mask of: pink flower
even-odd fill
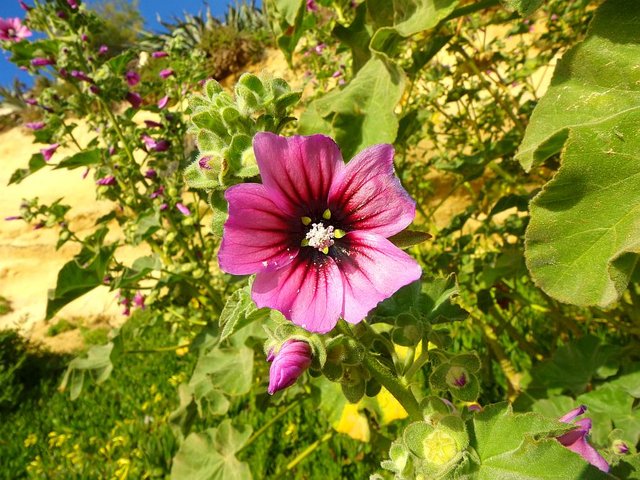
[[[60,146],[59,143],[56,143],[52,144],[48,147],[41,149],[40,151],[44,158],[44,160],[48,162],[51,158],[59,146]]]
[[[164,186],[161,185],[160,187],[150,194],[150,198],[153,199],[157,198],[164,195],[164,190],[165,190]]]
[[[98,54],[100,55],[104,55],[108,52],[109,48],[107,45],[102,45],[99,47]]]
[[[162,124],[158,122],[151,120],[144,120],[145,125],[149,128],[158,128],[162,127]]]
[[[318,7],[315,1],[316,0],[306,0],[306,5],[307,11],[316,12],[318,11]]]
[[[326,47],[326,44],[324,43],[320,43],[314,47],[314,50],[316,54],[321,55]]]
[[[67,0],[68,5],[73,9],[77,9],[78,8],[78,4],[76,0]]]
[[[277,309],[296,324],[310,331],[324,333],[330,331],[341,317],[351,323],[358,323],[381,301],[420,277],[421,269],[415,260],[391,243],[387,238],[405,229],[415,217],[415,204],[401,185],[393,170],[393,146],[376,145],[363,150],[346,165],[335,142],[324,135],[282,137],[269,133],[258,133],[254,138],[253,147],[264,184],[245,183],[228,188],[225,195],[229,205],[229,217],[225,225],[219,256],[220,267],[226,272],[239,275],[256,274],[251,296],[258,306]]]
[[[146,146],[148,150],[153,150],[157,152],[162,152],[168,150],[170,146],[170,144],[167,140],[163,139],[157,140],[154,139],[148,135],[145,134],[141,137]]]
[[[137,307],[143,309],[145,308],[145,297],[141,292],[137,291],[133,299],[133,304]]]
[[[17,42],[31,36],[32,32],[25,26],[24,26],[19,18],[10,18],[4,19],[0,18],[0,40],[4,40]]]
[[[113,175],[109,175],[99,179],[96,182],[97,185],[106,186],[110,186],[115,184],[116,183],[116,179]]]
[[[125,78],[127,82],[128,85],[133,87],[133,86],[137,85],[140,81],[140,76],[137,72],[133,71],[127,71],[125,74]]]
[[[176,205],[176,207],[183,215],[188,216],[191,214],[190,210],[183,204],[179,202]]]
[[[169,96],[164,96],[159,100],[157,104],[158,108],[162,109],[165,108],[168,103],[169,99]]]
[[[31,60],[31,65],[34,66],[38,67],[42,66],[55,65],[55,60],[48,58],[40,57],[36,57]]]
[[[155,51],[157,52],[152,52],[152,54],[151,54],[153,58],[163,58],[168,56],[168,53],[163,51]]]
[[[76,70],[72,70],[70,74],[73,78],[90,83],[94,83],[93,79],[92,79],[85,73],[81,71]]]
[[[165,69],[164,69],[159,72],[159,76],[163,79],[165,79],[173,75],[174,75],[174,73],[173,69],[169,68]]]
[[[604,472],[608,472],[609,466],[605,459],[587,442],[587,437],[591,429],[591,419],[586,418],[575,421],[577,428],[557,438],[559,442],[570,450],[580,455],[588,462]],[[559,419],[561,422],[570,423],[577,417],[585,413],[588,408],[584,404],[568,412],[568,413]]]
[[[38,122],[29,122],[25,123],[25,126],[30,129],[35,131],[43,129],[46,125],[45,123],[41,121],[36,121]]]
[[[271,361],[268,392],[271,396],[278,391],[287,388],[295,383],[298,378],[309,368],[312,358],[311,348],[307,342],[294,340],[290,340],[285,342],[277,353],[270,352],[266,360]]]
[[[128,92],[126,96],[127,101],[130,103],[133,108],[139,108],[142,103],[142,98],[139,93],[135,92]]]

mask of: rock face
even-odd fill
[[[0,198],[0,295],[10,300],[13,311],[0,317],[0,328],[18,328],[29,335],[36,323],[44,321],[48,289],[55,287],[58,270],[78,252],[78,246],[66,245],[56,251],[57,232],[56,228],[35,230],[21,220],[5,221],[5,217],[18,215],[21,200],[36,197],[43,203],[50,203],[64,196],[63,202],[72,206],[69,215],[71,228],[81,235],[88,233],[98,217],[111,210],[111,202],[95,200],[95,186],[91,175],[82,180],[82,169],[73,171],[44,169],[36,173],[19,184],[7,186],[10,176],[15,170],[26,166],[32,154],[37,153],[42,146],[34,143],[32,134],[19,127],[0,133],[0,183],[2,191]],[[100,316],[117,322],[120,314],[114,292],[109,292],[108,287],[100,287],[87,295],[76,300],[61,310],[57,317],[72,318],[76,317],[89,318]],[[52,159],[52,163],[74,152],[59,149]],[[81,142],[89,137],[88,133],[77,130]]]

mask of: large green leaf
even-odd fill
[[[640,2],[609,0],[597,11],[586,41],[568,52],[558,65],[548,92],[534,112],[518,155],[520,162],[527,169],[563,149],[561,167],[556,175],[533,200],[531,206],[531,220],[526,235],[526,255],[527,265],[536,283],[548,294],[562,301],[583,306],[593,305],[608,306],[622,294],[636,265],[640,248],[640,137],[637,126],[640,122],[640,70],[636,67],[640,54]]]
[[[398,122],[394,110],[404,91],[404,76],[401,70],[393,64],[373,57],[362,68],[348,85],[342,90],[337,89],[311,103],[300,119],[299,131],[303,134],[323,133],[333,137],[340,146],[345,158],[350,158],[359,151],[368,146],[379,143],[391,143],[395,140],[398,129]]]
[[[251,435],[251,427],[247,425],[236,427],[232,426],[231,421],[227,419],[220,423],[217,428],[211,428],[202,433],[192,433],[185,440],[174,458],[171,473],[171,480],[248,480],[253,477],[247,464],[238,460],[235,455],[243,446]]]
[[[54,167],[57,169],[65,168],[70,170],[75,168],[84,167],[100,163],[101,159],[101,153],[100,149],[92,149],[90,150],[84,150],[62,160]]]
[[[249,284],[233,293],[228,299],[219,317],[219,322],[222,329],[220,336],[220,341],[223,341],[245,326],[257,320],[264,320],[268,318],[270,312],[268,308],[258,309],[251,298],[251,285]]]
[[[410,0],[402,2],[394,2],[394,13],[395,21],[393,26],[382,27],[378,29],[371,40],[370,47],[372,51],[386,55],[392,56],[396,54],[399,41],[403,38],[409,37],[420,32],[431,29],[437,26],[439,22],[450,14],[458,3],[458,0]]]
[[[542,4],[544,0],[502,0],[509,8],[516,10],[520,14],[524,16],[530,15],[539,8]]]
[[[484,411],[474,416],[471,443],[478,455],[479,464],[475,466],[474,478],[481,480],[509,479],[516,480],[536,480],[549,479],[578,480],[605,479],[610,477],[589,464],[581,457],[561,445],[555,438],[566,431],[569,426],[534,413],[514,414],[509,407],[498,404],[486,407]]]

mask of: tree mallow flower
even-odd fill
[[[174,73],[173,69],[169,68],[165,69],[164,69],[159,72],[159,76],[163,79],[165,79],[173,75],[174,75]]]
[[[183,215],[188,216],[191,214],[190,210],[185,205],[180,202],[179,201],[176,205],[176,207]]]
[[[23,25],[20,19],[16,17],[17,18],[8,18],[6,19],[0,18],[0,40],[4,40],[17,42],[32,35],[32,32],[27,27]]]
[[[557,440],[564,446],[583,457],[586,461],[593,465],[602,471],[608,472],[609,466],[606,460],[587,442],[587,438],[592,426],[590,418],[583,418],[575,422],[577,428],[558,437]],[[561,422],[570,423],[577,417],[585,413],[587,409],[583,404],[567,413],[559,419]]]
[[[125,78],[129,86],[136,86],[140,81],[140,76],[137,72],[133,71],[127,71],[125,74]]]
[[[267,358],[268,361],[272,362],[270,369],[268,393],[272,395],[278,391],[287,388],[295,383],[298,378],[308,369],[311,363],[312,355],[311,348],[307,342],[294,340],[290,340],[285,342],[277,353],[270,352]]]
[[[157,105],[159,109],[161,109],[165,108],[168,103],[169,100],[169,96],[164,96],[158,101]]]
[[[351,323],[358,323],[381,301],[420,277],[421,269],[415,260],[386,239],[405,229],[415,217],[415,204],[401,185],[393,170],[393,146],[376,145],[363,150],[345,165],[335,141],[323,135],[284,137],[264,132],[255,136],[253,146],[263,184],[245,183],[228,188],[225,195],[229,205],[229,217],[225,225],[218,261],[223,271],[234,274],[256,274],[251,296],[258,306],[277,309],[287,318],[308,331],[324,333],[330,331],[341,317]]]
[[[54,143],[45,148],[41,149],[40,150],[40,151],[44,158],[44,160],[48,162],[52,157],[55,152],[59,147],[59,143]]]

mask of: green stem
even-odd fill
[[[293,459],[292,461],[288,463],[284,470],[279,471],[275,474],[274,474],[273,478],[277,479],[282,478],[290,478],[290,474],[287,473],[294,468],[302,461],[312,453],[323,443],[331,439],[334,434],[335,433],[331,430],[322,437],[315,442],[310,445]]]
[[[483,9],[492,7],[499,4],[499,0],[484,0],[478,2],[461,7],[457,8],[442,21],[442,23],[447,21],[474,13]]]
[[[422,367],[428,361],[429,357],[429,352],[426,344],[424,340],[422,345],[423,350],[419,356],[408,369],[404,376],[404,378],[408,380],[412,378]]]
[[[173,351],[183,348],[190,347],[190,343],[186,344],[178,345],[166,347],[160,347],[153,349],[130,350],[123,352],[126,354],[138,354],[157,353]]]
[[[239,452],[245,449],[263,433],[284,416],[299,404],[303,397],[299,397],[296,399],[283,410],[273,417],[253,434],[242,447]]]

